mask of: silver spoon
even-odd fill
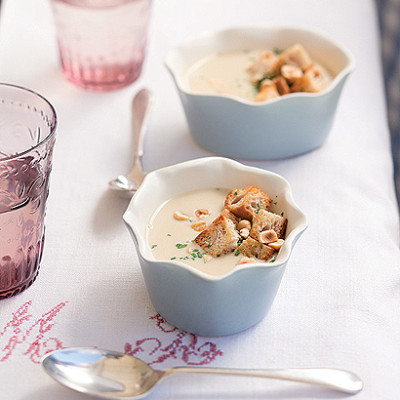
[[[135,96],[132,103],[132,116],[133,124],[134,146],[134,162],[132,170],[128,174],[119,176],[109,182],[109,186],[113,189],[124,191],[136,191],[142,182],[146,174],[143,170],[142,166],[143,150],[143,139],[144,133],[147,127],[147,124],[153,100],[153,95],[148,89],[144,88],[139,91]]]
[[[68,348],[52,352],[44,356],[41,361],[43,367],[48,374],[58,382],[67,387],[80,392],[104,398],[110,398],[137,399],[146,396],[162,378],[178,373],[197,373],[214,374],[237,375],[270,378],[320,385],[339,391],[351,394],[355,394],[362,390],[363,382],[354,374],[344,370],[324,368],[304,369],[275,369],[257,370],[235,369],[184,367],[169,368],[164,370],[155,370],[144,362],[132,356],[117,352],[95,348]]]

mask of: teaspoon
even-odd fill
[[[117,352],[95,348],[77,348],[62,349],[49,353],[42,358],[41,362],[45,371],[58,382],[67,387],[83,393],[109,399],[119,398],[128,399],[138,399],[148,395],[160,380],[168,376],[178,373],[197,373],[235,375],[270,378],[320,385],[331,389],[350,394],[355,394],[362,390],[363,382],[353,373],[338,369],[320,368],[306,369],[271,369],[257,370],[192,367],[176,367],[157,371],[141,360],[132,356]]]
[[[132,103],[132,115],[134,142],[134,161],[132,170],[127,175],[120,175],[116,178],[110,181],[109,184],[110,188],[123,191],[133,192],[137,190],[146,175],[142,168],[143,146],[143,139],[144,133],[147,128],[147,124],[153,100],[153,95],[148,89],[144,88],[139,91],[135,96]]]

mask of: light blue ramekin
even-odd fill
[[[295,243],[307,226],[306,217],[293,200],[289,183],[282,177],[276,174],[262,169],[246,166],[235,161],[219,157],[207,157],[178,164],[149,173],[132,199],[123,217],[125,223],[134,240],[146,286],[152,303],[157,312],[171,324],[183,330],[205,336],[217,336],[233,334],[249,328],[260,321],[268,312],[278,291],[283,274]],[[230,272],[222,276],[209,275],[177,260],[156,260],[146,239],[146,226],[156,209],[167,200],[181,193],[204,188],[231,188],[244,187],[253,184],[278,201],[270,210],[278,213],[284,212],[288,220],[285,242],[273,263],[260,263],[236,265]]]
[[[355,64],[352,56],[346,49],[324,33],[314,28],[306,27],[280,27],[238,27],[212,33],[207,33],[187,41],[168,52],[165,63],[173,78],[179,93],[190,131],[195,141],[203,147],[217,154],[235,158],[248,159],[275,159],[294,156],[314,150],[323,144],[331,129],[339,99],[345,82],[350,73],[354,70]],[[318,93],[294,93],[264,102],[258,103],[241,99],[237,97],[217,94],[201,94],[191,91],[185,77],[185,72],[198,59],[217,52],[254,49],[284,49],[296,43],[300,43],[306,48],[313,60],[323,65],[334,78],[328,88]]]

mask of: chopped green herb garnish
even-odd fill
[[[281,212],[281,216],[285,215],[284,214],[284,212]]]
[[[172,236],[172,235],[168,233],[167,236]]]
[[[152,245],[151,249],[152,247],[152,249],[158,246],[156,245],[158,244],[153,244],[155,245]]]
[[[180,249],[187,247],[187,244],[185,244],[177,243],[176,246],[179,250]]]
[[[234,195],[237,195],[239,193],[236,191],[235,190]]]
[[[274,255],[270,260],[270,264],[271,263],[275,262],[276,258]]]
[[[274,49],[275,56],[276,55],[278,55],[282,53],[282,50],[276,48],[277,49]]]
[[[177,258],[175,257],[171,257],[171,260],[175,260]]]
[[[201,253],[198,249],[194,249],[190,254],[191,257],[193,261],[197,258],[201,259],[205,253]]]
[[[255,86],[255,87],[258,92],[261,88],[262,84],[263,81],[268,80],[272,80],[276,77],[273,75],[268,74],[264,75],[262,79],[259,80]]]
[[[239,256],[240,252],[241,254],[241,249],[239,249],[241,248],[237,249],[234,255],[235,256]]]

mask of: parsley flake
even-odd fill
[[[255,87],[258,92],[261,88],[262,84],[263,81],[268,80],[272,80],[276,77],[273,75],[267,74],[263,76],[264,77],[260,79],[255,86]]]

